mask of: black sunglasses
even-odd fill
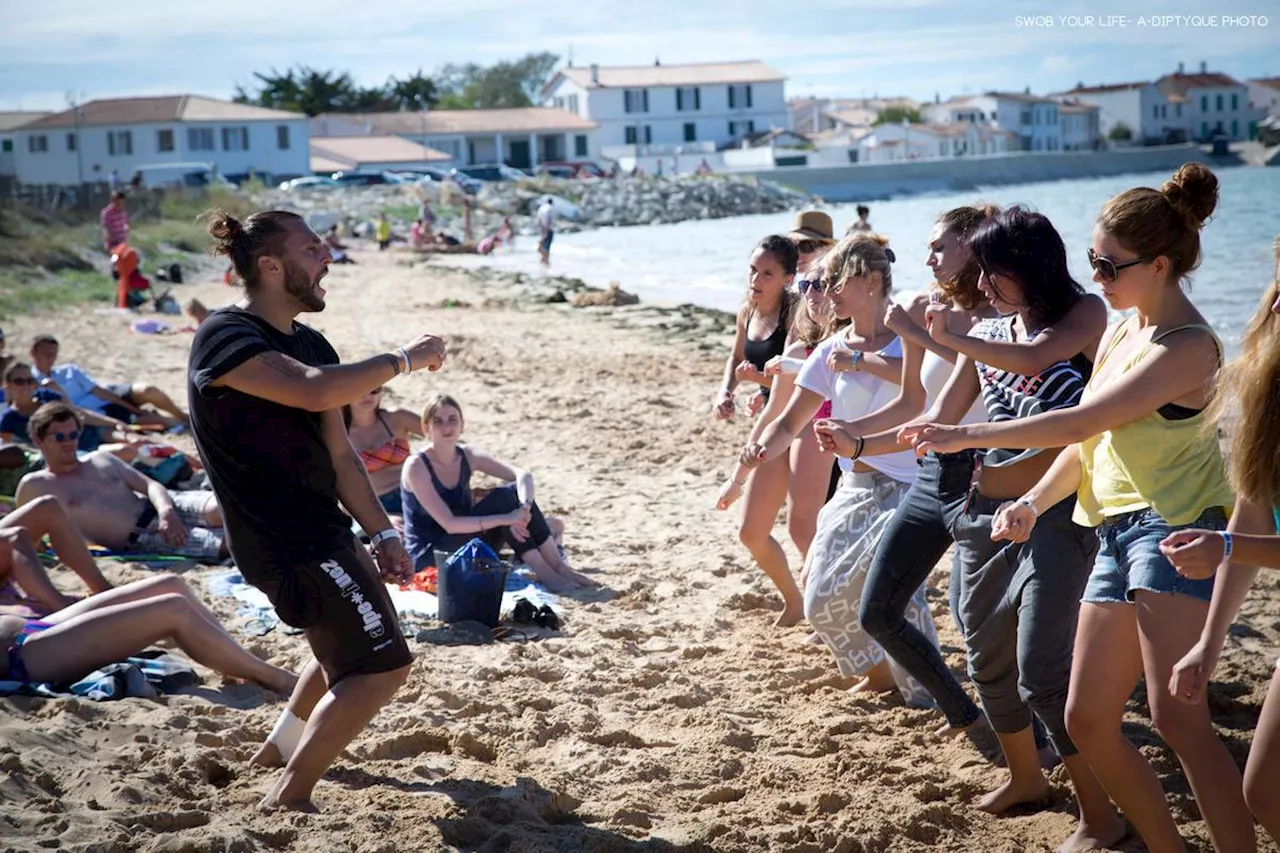
[[[76,429],[67,433],[57,432],[49,433],[56,442],[70,441],[77,441],[81,435],[81,429]]]
[[[1120,271],[1136,265],[1154,260],[1154,257],[1145,257],[1119,263],[1105,256],[1098,256],[1091,247],[1087,252],[1089,263],[1092,269],[1099,273],[1103,281],[1114,282],[1117,278]]]
[[[821,279],[804,279],[797,282],[797,287],[800,294],[803,295],[811,289],[818,293],[823,293],[827,287]]]
[[[24,377],[10,377],[8,381],[18,386],[32,385],[36,384],[37,380],[31,376]]]

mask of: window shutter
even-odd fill
[[[683,100],[684,90],[680,88],[676,88],[676,107],[677,111],[684,111],[684,104]]]
[[[744,87],[745,91],[745,104],[747,108],[752,108],[752,88],[750,84],[748,84]]]
[[[648,113],[649,111],[649,93],[647,89],[642,90],[643,107],[643,112]]]
[[[644,125],[644,134],[645,144],[647,145],[652,143],[651,125]]]
[[[700,110],[700,89],[695,87],[693,90],[694,98],[694,110]]]
[[[728,86],[728,106],[732,109],[736,107],[735,100],[735,86]]]

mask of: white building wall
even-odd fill
[[[1265,110],[1250,108],[1249,90],[1245,85],[1196,88],[1187,91],[1189,116],[1189,133],[1192,138],[1202,140],[1214,133],[1219,127],[1231,140],[1242,140],[1250,138],[1251,124],[1265,117]]]
[[[1263,116],[1280,116],[1280,88],[1255,82],[1248,82],[1249,99],[1253,109],[1261,111]]]
[[[308,120],[301,118],[288,120],[223,122],[181,122],[15,131],[15,170],[17,179],[22,183],[71,185],[83,182],[107,181],[113,169],[122,183],[127,183],[137,168],[150,165],[181,162],[210,162],[221,175],[245,174],[252,170],[268,178],[310,174]],[[244,150],[225,150],[222,132],[224,128],[248,128],[248,148]],[[189,145],[188,128],[209,128],[213,134],[213,150],[194,149]],[[108,134],[129,132],[131,153],[126,153],[119,147],[112,153]],[[173,131],[173,151],[161,151],[159,147],[161,130]],[[280,150],[277,143],[278,126],[288,127],[288,150]],[[33,150],[32,138],[43,138],[45,150]],[[68,137],[76,139],[75,149],[69,148]]]
[[[626,112],[624,88],[598,88],[584,89],[563,78],[549,94],[543,105],[556,106],[558,97],[567,100],[570,95],[579,94],[585,110],[584,116],[598,124],[598,142],[601,149],[628,144],[626,128],[635,127],[637,144],[658,146],[669,148],[686,144],[685,124],[694,124],[695,141],[725,144],[747,132],[748,122],[753,122],[756,132],[777,128],[789,128],[790,120],[782,81],[751,84],[751,106],[747,107],[740,98],[731,109],[727,85],[706,85],[695,87],[698,91],[697,110],[687,97],[681,110],[677,108],[676,86],[638,88],[634,91],[648,91],[648,111]],[[730,121],[740,123],[740,129],[730,134]]]

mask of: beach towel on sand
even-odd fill
[[[0,695],[30,695],[48,698],[64,698],[70,696],[78,696],[94,701],[103,701],[132,697],[150,698],[199,683],[199,677],[193,669],[181,661],[159,650],[149,650],[121,662],[107,665],[72,683],[66,684],[42,683],[28,684],[0,679]]]

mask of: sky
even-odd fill
[[[787,96],[908,96],[923,100],[997,89],[1048,93],[1086,84],[1153,79],[1183,63],[1191,71],[1202,63],[1240,79],[1280,75],[1280,5],[1270,0],[812,0],[794,4],[773,0],[597,0],[424,0],[219,0],[203,3],[151,0],[113,0],[106,18],[100,0],[56,0],[48,4],[0,0],[0,109],[61,110],[73,99],[189,93],[228,98],[238,83],[252,88],[254,71],[282,70],[300,64],[349,72],[362,86],[423,70],[428,73],[446,63],[491,63],[536,51],[551,51],[582,66],[760,59],[787,75]]]

